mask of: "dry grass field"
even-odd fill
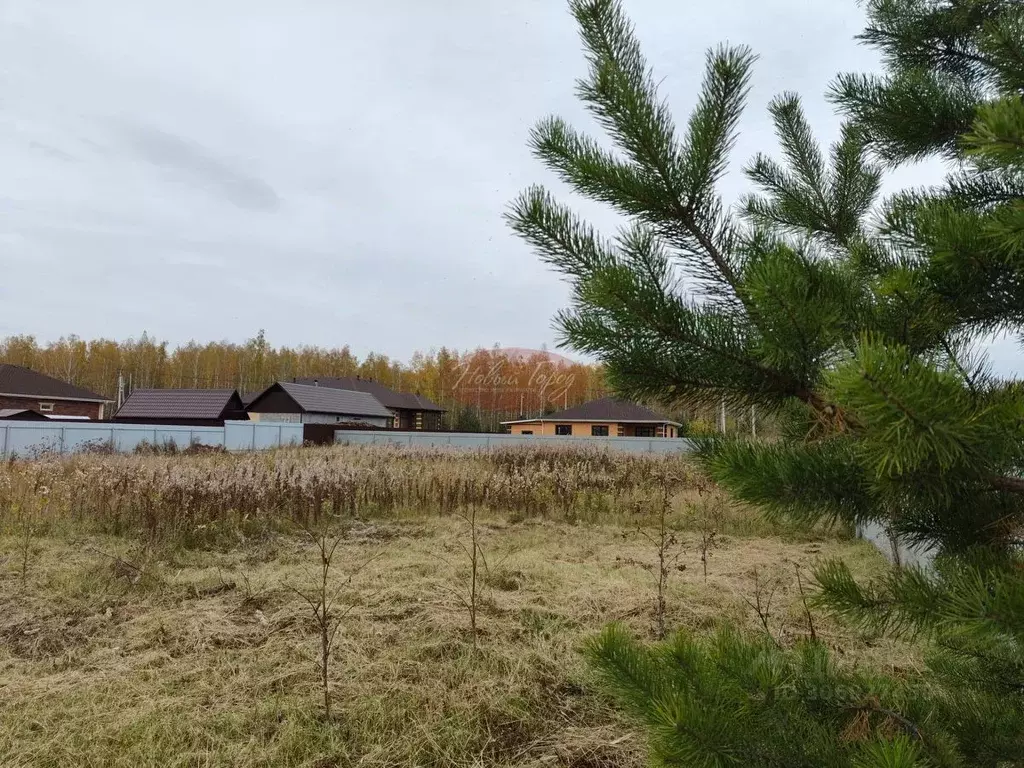
[[[709,490],[684,459],[622,456],[591,451],[513,451],[482,454],[341,448],[295,450],[248,456],[91,456],[6,464],[0,475],[0,766],[638,766],[644,764],[644,737],[617,713],[588,670],[580,646],[609,622],[623,622],[640,636],[654,636],[658,553],[651,541],[666,488],[672,560],[666,593],[666,624],[700,633],[725,622],[765,631],[750,602],[775,592],[766,623],[781,644],[793,644],[809,632],[795,576],[823,557],[842,556],[862,575],[881,566],[873,547],[833,531],[798,533],[768,524]],[[340,540],[328,579],[340,624],[329,669],[333,714],[325,719],[319,671],[319,634],[312,610],[300,596],[319,582],[319,555],[305,529],[322,529]],[[816,631],[851,663],[915,667],[907,649],[849,633],[816,614]],[[470,510],[480,543],[477,634],[471,634],[467,603],[472,585]],[[715,533],[704,579],[700,543]]]

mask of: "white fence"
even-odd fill
[[[693,446],[689,440],[677,438],[593,437],[513,435],[467,433],[419,432],[398,433],[387,431],[365,430],[337,430],[334,437],[337,443],[354,445],[387,444],[409,447],[444,446],[468,449],[479,449],[512,446],[560,445],[569,446],[593,446],[633,453],[676,453],[693,451]]]
[[[173,443],[180,450],[194,444],[223,447],[230,451],[270,449],[290,445],[301,445],[303,441],[303,428],[301,424],[289,424],[243,421],[227,421],[223,427],[215,427],[104,423],[58,423],[2,421],[0,425],[0,456],[32,457],[47,452],[63,454],[85,450],[93,446],[111,446],[119,452],[129,453],[145,442],[156,447]]]

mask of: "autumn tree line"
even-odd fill
[[[244,393],[262,390],[273,382],[308,377],[358,376],[376,381],[397,391],[422,394],[447,409],[445,427],[472,430],[496,430],[500,421],[524,416],[531,417],[581,403],[608,393],[601,366],[578,363],[554,363],[545,352],[509,354],[499,348],[459,352],[445,347],[414,355],[407,363],[373,352],[360,359],[346,345],[337,348],[272,346],[261,331],[244,343],[212,342],[174,346],[145,334],[121,342],[108,339],[86,340],[73,335],[43,344],[31,335],[13,336],[0,341],[0,362],[21,365],[99,393],[116,400],[120,376],[126,394],[136,388],[234,388]]]

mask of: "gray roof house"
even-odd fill
[[[253,399],[247,408],[250,420],[278,422],[298,422],[306,424],[353,424],[385,428],[389,426],[393,419],[392,413],[369,393],[285,382],[277,382]]]
[[[394,415],[394,428],[410,430],[437,430],[441,428],[442,417],[446,410],[421,394],[395,391],[373,380],[356,377],[326,377],[293,379],[294,383],[352,391],[365,392],[372,395]]]

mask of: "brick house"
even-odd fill
[[[677,437],[680,424],[665,418],[647,407],[613,397],[607,397],[592,401],[538,418],[501,422],[515,435],[610,437]]]
[[[111,401],[101,395],[23,367],[9,364],[0,364],[0,409],[25,409],[35,411],[48,417],[57,418],[62,416],[103,420],[106,403]]]

